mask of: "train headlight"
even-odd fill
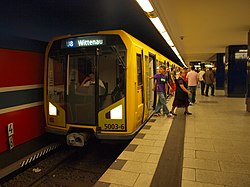
[[[109,119],[122,119],[123,117],[122,105],[120,105],[116,107],[111,110],[107,113],[106,114],[106,118]]]
[[[56,116],[57,114],[57,109],[50,101],[49,104],[49,115],[52,115]]]

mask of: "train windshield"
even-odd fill
[[[98,112],[116,102],[125,96],[125,77],[126,55],[126,49],[120,37],[116,35],[100,36],[85,37],[62,40],[54,42],[49,53],[48,64],[48,98],[64,109],[67,123],[75,124],[94,125],[98,125]]]

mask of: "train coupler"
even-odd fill
[[[89,135],[86,133],[70,133],[72,134],[68,134],[67,137],[67,144],[70,146],[82,147],[84,146],[87,139]]]

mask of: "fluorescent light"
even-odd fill
[[[161,33],[163,37],[166,41],[171,40],[171,39],[168,33],[167,32],[166,30],[165,32]]]
[[[154,18],[150,18],[151,21],[157,29],[161,34],[164,32],[166,32],[166,30],[159,18],[160,17],[156,17]]]
[[[171,47],[175,46],[173,45],[175,44],[171,41],[173,40],[167,40],[168,45]]]
[[[185,67],[187,67],[185,63],[184,62],[184,61],[180,55],[178,57],[184,66]]]
[[[242,52],[245,53],[243,52],[247,53],[249,51],[246,49],[240,49],[239,52]]]
[[[116,107],[110,111],[110,118],[113,119],[122,119],[122,105],[120,105]]]
[[[174,44],[166,30],[164,26],[159,18],[160,17],[154,17],[148,14],[148,16],[151,21],[156,28],[160,33],[167,43],[172,49],[176,55],[180,60],[185,67],[186,67],[186,65],[180,55],[178,51],[174,45]],[[136,0],[137,2],[145,12],[150,13],[155,13],[154,16],[158,14],[157,13],[153,8],[149,0]]]
[[[174,44],[169,35],[166,30],[165,32],[161,33],[163,37],[170,47],[174,46]]]
[[[204,64],[206,65],[204,66],[209,68],[214,66],[210,64],[209,64]]]
[[[148,1],[150,0],[136,0],[141,7],[145,12],[153,12],[154,10],[150,2]]]
[[[174,52],[178,57],[179,55],[179,53],[176,47],[174,46],[172,47],[171,47]]]

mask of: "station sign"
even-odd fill
[[[64,40],[62,40],[61,47],[64,48],[73,48],[82,47],[95,46],[99,46],[104,45],[106,44],[105,37],[101,36],[87,36],[85,37],[81,37],[71,38]]]

